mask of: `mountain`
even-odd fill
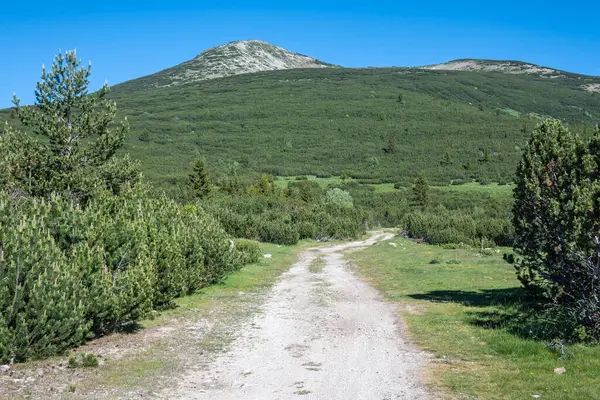
[[[555,69],[541,66],[534,64],[519,61],[501,60],[465,59],[457,59],[445,63],[429,65],[421,67],[425,69],[455,71],[476,71],[501,72],[511,74],[522,74],[537,75],[541,77],[552,78],[565,78],[569,75],[576,75]]]
[[[558,118],[569,124],[572,130],[589,135],[600,119],[600,78],[574,74],[510,61],[462,60],[425,68],[339,68],[259,41],[241,41],[207,50],[192,60],[161,72],[114,86],[109,96],[117,102],[121,118],[127,115],[131,128],[122,151],[140,161],[145,178],[161,188],[176,191],[183,186],[192,161],[199,155],[205,157],[213,175],[228,174],[235,168],[239,174],[265,172],[275,175],[349,175],[359,178],[409,185],[422,171],[433,184],[446,184],[453,180],[478,179],[489,182],[505,182],[511,180],[523,146],[534,126],[544,117]],[[392,135],[398,145],[396,153],[387,152]],[[10,117],[8,111],[0,111],[0,125]]]
[[[589,134],[600,119],[600,96],[580,89],[585,79],[550,79],[528,74],[508,74],[485,71],[448,71],[408,68],[309,68],[258,72],[206,80],[200,83],[139,90],[128,83],[114,87],[111,96],[117,102],[121,115],[128,117],[132,132],[126,140],[124,151],[142,162],[144,175],[158,186],[164,188],[182,187],[191,161],[199,155],[205,157],[214,174],[228,173],[235,167],[240,175],[247,171],[266,172],[276,175],[337,175],[341,173],[366,179],[409,183],[422,171],[432,183],[446,184],[453,180],[479,179],[489,182],[505,182],[511,180],[529,134],[542,117],[550,116],[566,121],[575,131]],[[386,151],[391,134],[397,142],[397,151],[394,155]],[[600,79],[589,78],[589,84],[600,84]]]
[[[458,59],[443,63],[424,66],[419,68],[432,70],[445,71],[466,71],[489,72],[498,72],[508,74],[521,74],[535,76],[552,79],[568,79],[585,82],[578,82],[578,89],[590,92],[600,92],[600,85],[596,82],[589,83],[588,81],[598,81],[598,77],[593,77],[564,71],[521,61],[501,60],[467,59]]]
[[[325,68],[333,66],[315,58],[292,52],[285,49],[260,40],[239,40],[205,50],[193,59],[151,75],[127,82],[131,86],[146,89],[151,87],[155,88],[186,84],[212,79],[235,75],[265,71],[293,69],[300,68]]]

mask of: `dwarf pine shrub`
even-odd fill
[[[260,260],[262,256],[262,252],[260,247],[259,242],[253,240],[245,239],[233,239],[233,246],[236,251],[236,259],[239,264],[247,264],[254,263]]]
[[[81,279],[77,265],[70,261],[57,244],[48,227],[47,220],[51,205],[43,201],[34,201],[26,205],[27,215],[21,212],[8,195],[0,194],[0,362],[17,361],[28,358],[49,356],[81,343],[89,337],[91,323],[87,318],[87,289]]]
[[[119,197],[107,192],[89,201],[84,209],[69,200],[54,196],[46,200],[31,199],[17,202],[5,192],[0,192],[0,322],[0,362],[17,361],[60,353],[96,335],[107,334],[143,317],[151,310],[168,305],[172,299],[207,285],[218,282],[245,263],[256,261],[260,256],[258,245],[249,241],[236,245],[213,217],[197,206],[182,206],[163,196],[152,196],[146,188],[139,185],[133,188],[123,188]]]
[[[424,239],[431,244],[458,244],[463,243],[479,248],[482,241],[499,245],[511,245],[515,233],[509,220],[505,218],[492,217],[486,214],[485,210],[478,209],[466,210],[447,210],[442,205],[435,208],[423,211],[410,212],[405,217],[403,225],[407,233],[411,237]]]

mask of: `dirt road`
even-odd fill
[[[245,324],[227,351],[219,356],[207,366],[187,371],[174,388],[165,389],[159,397],[173,399],[250,399],[254,400],[283,399],[358,399],[362,400],[425,399],[433,398],[420,382],[419,375],[427,357],[404,340],[394,307],[381,301],[377,292],[353,274],[343,259],[343,252],[389,238],[390,234],[378,232],[366,241],[321,247],[305,251],[297,262],[272,290],[260,313]]]

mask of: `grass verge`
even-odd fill
[[[309,266],[309,272],[316,274],[321,273],[323,272],[323,268],[325,264],[325,261],[322,255],[319,255],[313,259]]]
[[[442,192],[458,193],[481,194],[488,195],[492,198],[502,198],[511,197],[513,193],[514,185],[500,185],[496,183],[490,183],[485,185],[475,182],[471,182],[460,185],[434,186],[433,188]]]
[[[399,304],[413,340],[422,348],[434,354],[436,359],[426,373],[432,385],[446,387],[449,392],[461,398],[496,399],[600,399],[600,346],[577,345],[569,346],[552,346],[550,340],[536,338],[535,325],[528,326],[522,311],[524,295],[515,276],[513,268],[502,260],[501,253],[482,257],[476,250],[462,249],[449,250],[441,247],[418,244],[403,238],[395,238],[390,241],[377,244],[351,256],[360,274],[383,294],[386,299]],[[561,367],[567,370],[559,375],[553,371]]]

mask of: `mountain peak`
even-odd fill
[[[143,87],[164,87],[192,83],[204,80],[249,73],[276,70],[302,68],[322,68],[331,67],[332,65],[320,61],[315,58],[292,52],[264,41],[258,40],[240,40],[207,49],[191,60],[149,76],[142,78],[145,82],[141,82]]]
[[[500,72],[510,74],[520,74],[537,75],[548,78],[565,78],[566,76],[564,71],[554,69],[520,61],[504,60],[467,59],[466,59],[457,59],[445,63],[429,65],[422,67],[423,69],[458,71],[483,71]]]

